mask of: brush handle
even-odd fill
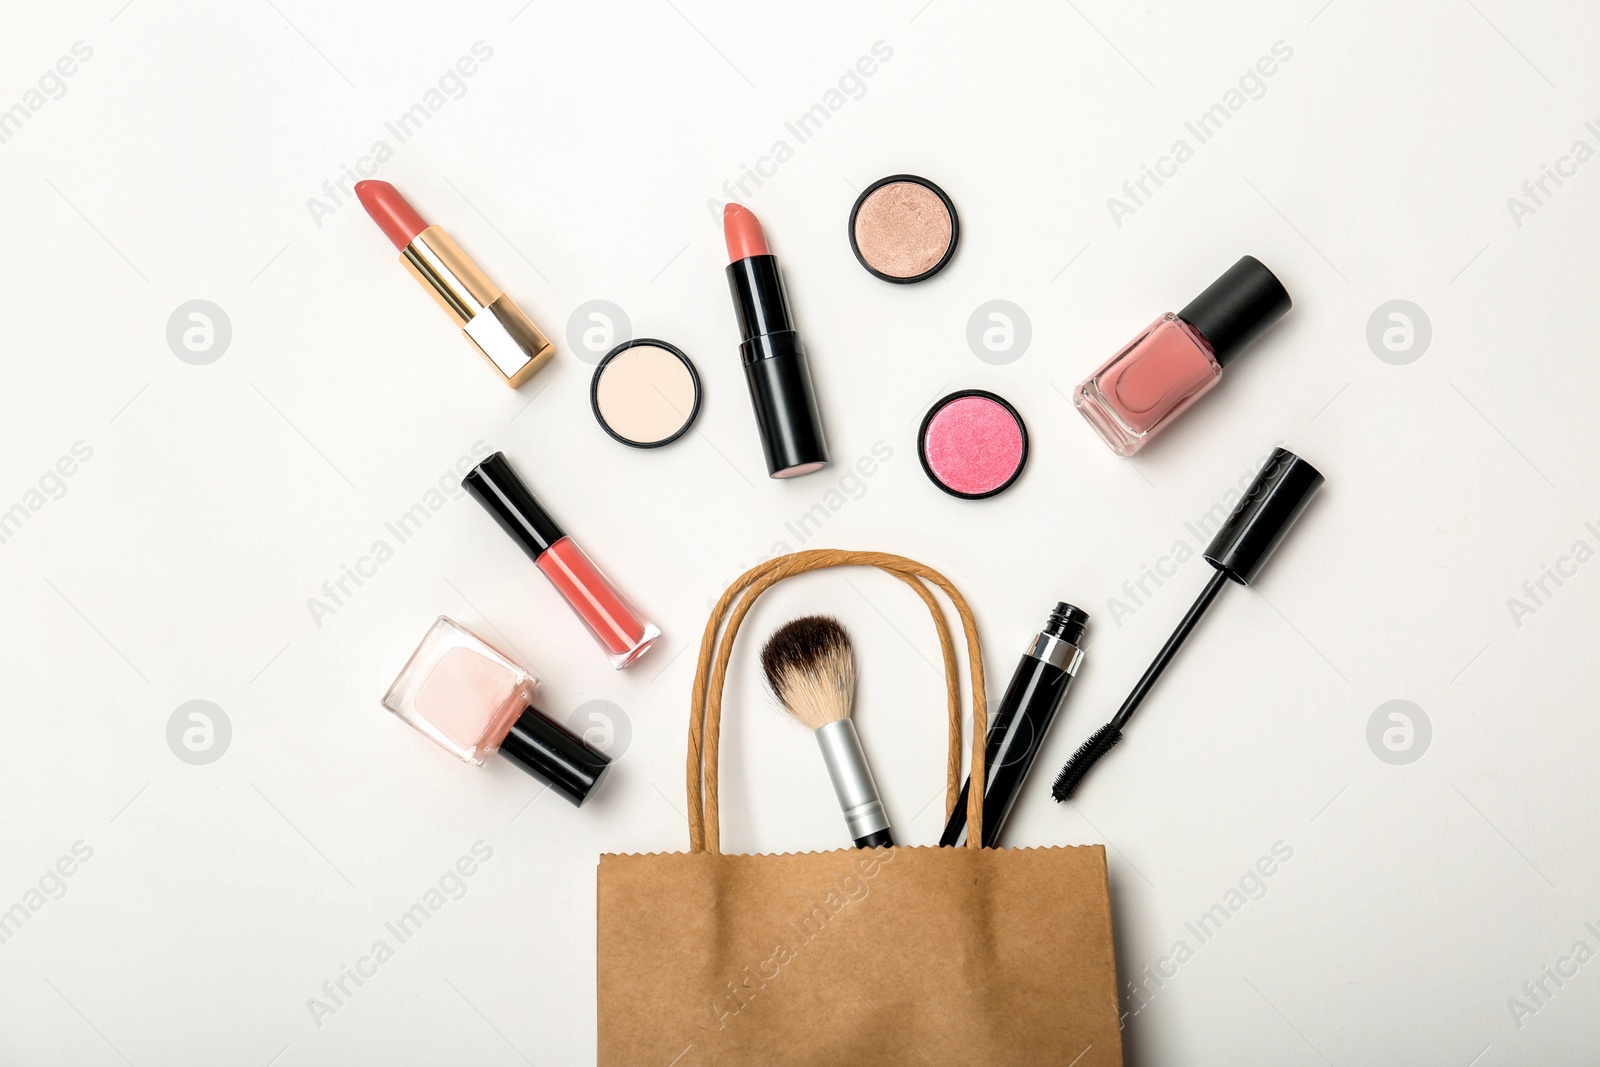
[[[889,832],[889,822],[852,719],[844,718],[825,725],[814,732],[851,835],[858,847],[875,847],[892,846],[893,842]]]
[[[1212,603],[1228,579],[1227,572],[1218,569],[1163,646],[1109,724],[1116,731],[1123,729]]]
[[[1086,740],[1062,768],[1052,787],[1052,796],[1058,802],[1064,802],[1072,797],[1095,762],[1121,741],[1123,729],[1217,596],[1229,577],[1228,572],[1218,569],[1156,656],[1114,717]]]

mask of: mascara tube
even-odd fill
[[[985,787],[983,815],[983,847],[994,848],[1030,767],[1081,663],[1084,654],[1081,645],[1088,618],[1087,612],[1063,601],[1055,607],[1042,631],[1036,635],[1020,662],[989,725],[985,748]],[[964,785],[939,843],[943,846],[956,846],[965,842],[970,779]]]

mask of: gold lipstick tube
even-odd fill
[[[522,385],[554,357],[555,347],[513,300],[495,285],[440,226],[430,226],[419,233],[400,253],[403,264],[461,326],[464,332],[512,389]]]

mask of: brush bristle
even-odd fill
[[[1085,741],[1067,762],[1057,777],[1052,788],[1052,796],[1058,802],[1063,802],[1071,798],[1093,764],[1122,739],[1122,732],[1109,723],[1100,728]]]
[[[814,730],[850,716],[855,682],[855,671],[849,635],[835,618],[822,616],[806,616],[787,623],[773,633],[761,651],[761,662],[766,679],[774,694],[792,716]]]

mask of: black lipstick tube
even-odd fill
[[[995,847],[1006,819],[1084,656],[1081,645],[1089,615],[1068,603],[1058,603],[1042,631],[1036,635],[1012,676],[999,707],[990,722],[985,745],[985,786],[983,817],[983,848]],[[940,841],[941,846],[961,845],[965,837],[970,786],[970,778],[963,787]]]
[[[818,408],[803,345],[794,327],[775,255],[768,254],[745,257],[730,264],[726,270],[742,340],[740,351],[770,478],[789,478],[811,473],[827,465],[828,457]]]

